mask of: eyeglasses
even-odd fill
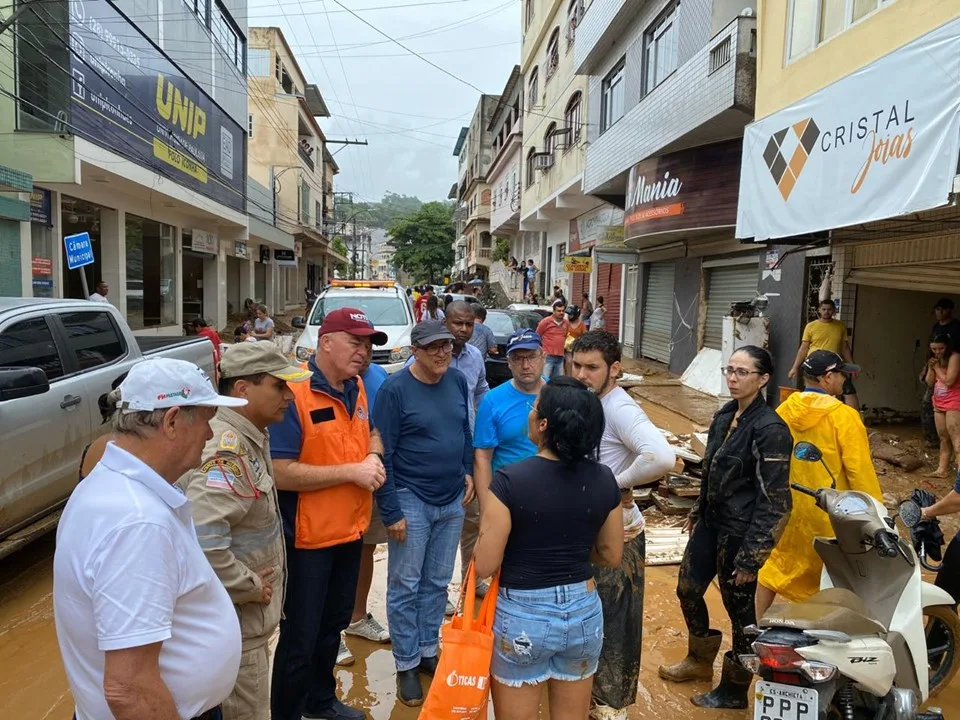
[[[447,353],[451,353],[454,345],[452,341],[447,341],[441,344],[432,344],[424,347],[418,345],[418,349],[422,350],[433,356],[439,356]]]
[[[720,369],[721,374],[727,377],[734,375],[741,379],[744,379],[752,374],[764,374],[758,371],[750,371],[743,368],[734,368],[729,366]]]
[[[519,356],[515,354],[509,354],[507,358],[509,362],[519,365],[530,365],[534,364],[542,359],[542,354],[529,355]]]

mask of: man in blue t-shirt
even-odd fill
[[[545,362],[540,336],[531,329],[514,331],[507,344],[507,361],[513,377],[511,381],[501,385],[487,393],[480,405],[475,422],[474,447],[474,475],[477,493],[481,504],[495,472],[504,466],[536,455],[537,448],[528,437],[528,416],[545,382],[542,376]]]

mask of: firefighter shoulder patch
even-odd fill
[[[234,459],[217,455],[212,458],[201,465],[198,472],[205,473],[215,470],[219,472],[225,472],[237,478],[241,477],[243,473],[238,462]]]
[[[223,432],[220,439],[219,444],[220,449],[228,451],[234,451],[238,449],[239,441],[237,434],[232,430],[228,430]]]

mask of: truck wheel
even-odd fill
[[[924,609],[925,628],[928,656],[929,688],[929,697],[933,698],[950,683],[960,667],[960,618],[954,608],[947,606],[932,606]]]

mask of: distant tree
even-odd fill
[[[424,205],[418,197],[399,194],[387,191],[380,202],[357,202],[351,205],[345,205],[343,212],[355,217],[356,222],[377,228],[388,229],[400,220],[409,217],[418,211]]]
[[[408,218],[399,220],[387,230],[392,237],[389,243],[395,250],[394,265],[416,278],[425,278],[432,283],[442,276],[453,265],[454,255],[452,245],[456,236],[455,226],[453,220],[453,205],[443,202],[428,202]]]
[[[343,256],[349,257],[348,250],[342,237],[338,235],[333,237],[332,247],[334,251]],[[344,276],[347,272],[348,268],[348,264],[344,262],[338,262],[334,268],[339,275]]]
[[[508,264],[510,257],[510,243],[508,238],[497,236],[495,242],[495,246],[492,253],[491,258],[494,262],[498,261],[504,264]]]

